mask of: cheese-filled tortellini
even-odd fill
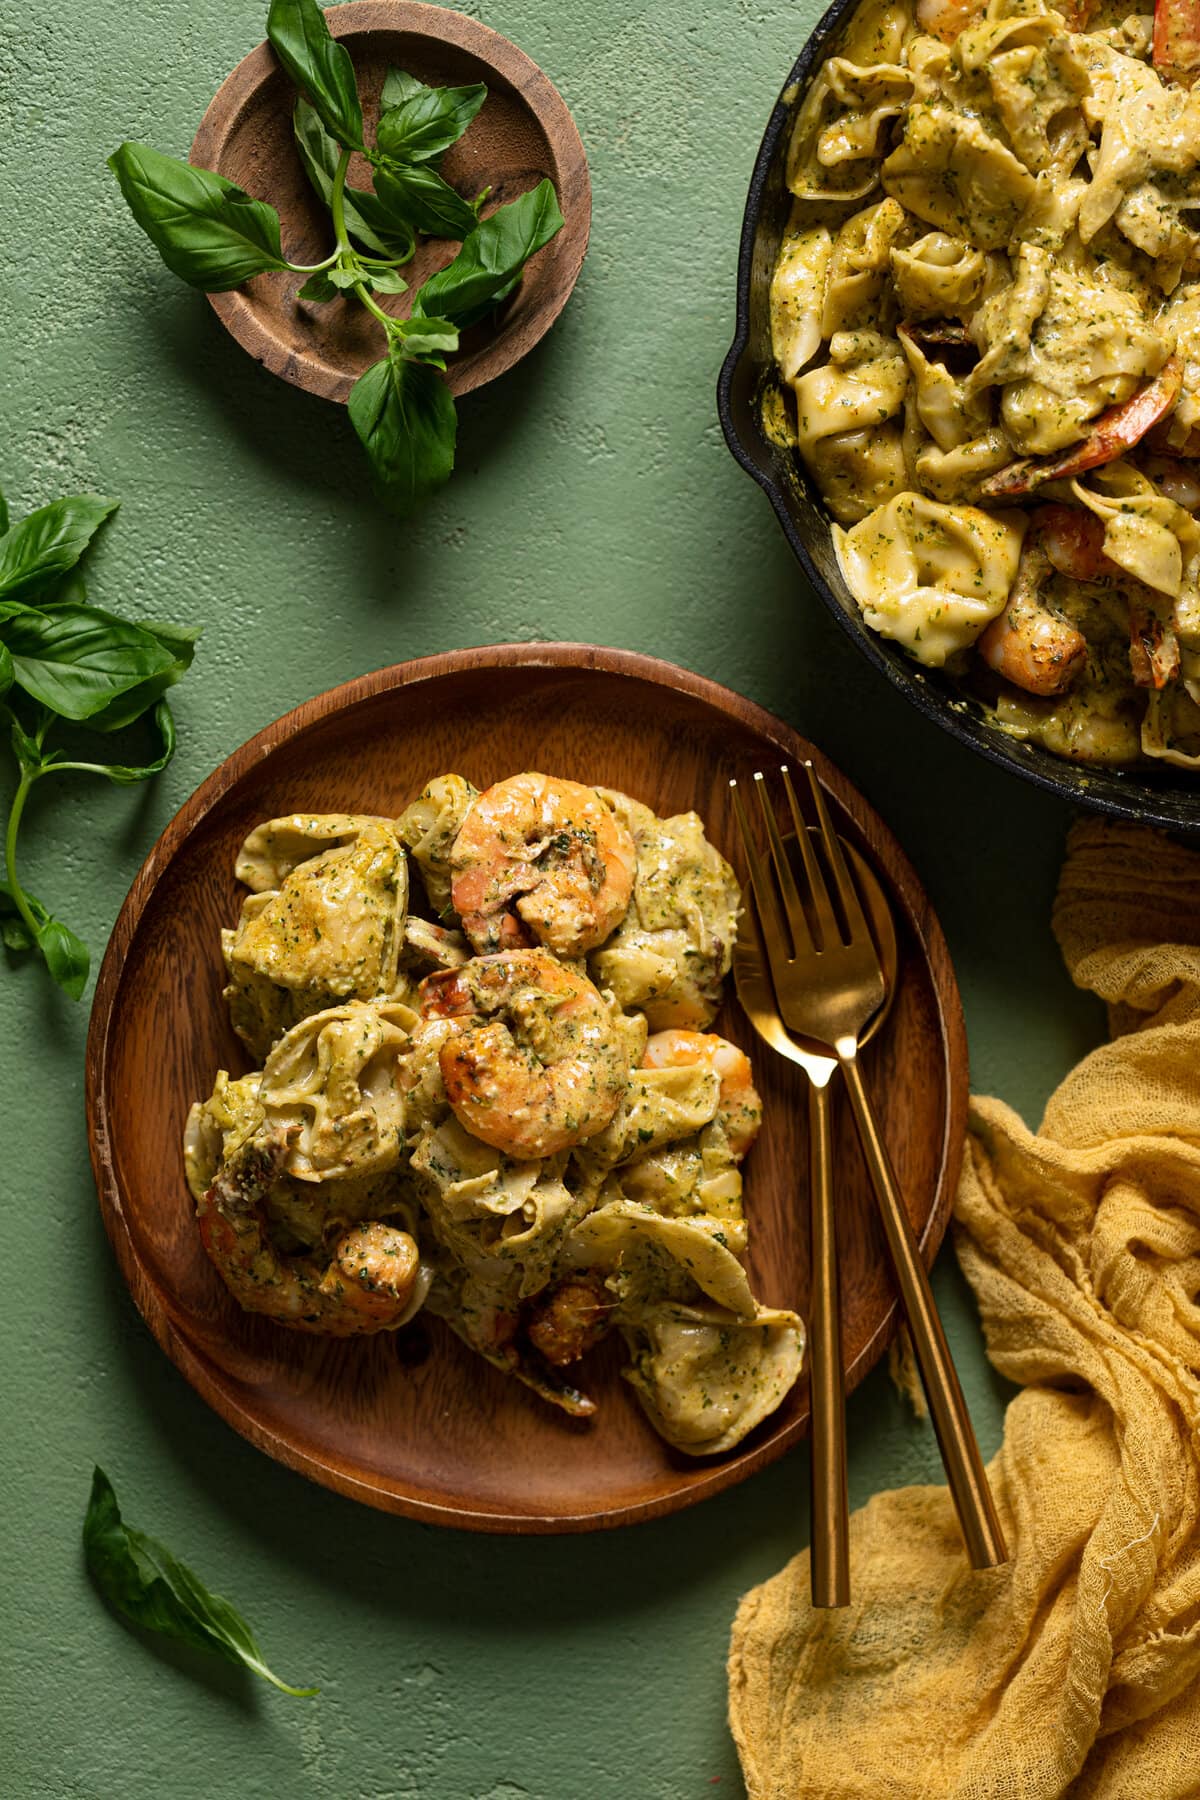
[[[780,1405],[800,1375],[804,1346],[803,1326],[795,1314],[761,1307],[752,1320],[728,1314],[710,1305],[689,1306],[666,1302],[644,1308],[636,1321],[621,1326],[632,1356],[625,1374],[659,1434],[674,1447],[690,1455],[714,1455],[733,1448]]]
[[[432,779],[417,799],[404,810],[396,822],[396,829],[402,842],[409,848],[420,873],[429,901],[443,920],[451,915],[451,875],[450,852],[468,811],[480,792],[466,779],[454,773]]]
[[[623,1198],[602,1205],[574,1228],[566,1252],[579,1266],[609,1270],[606,1286],[614,1298],[614,1319],[632,1355],[626,1375],[659,1433],[676,1447],[691,1454],[713,1454],[733,1447],[780,1403],[800,1375],[805,1329],[796,1313],[760,1306],[718,1220],[663,1217]]]
[[[404,849],[390,821],[368,817],[298,815],[257,828],[240,851],[236,871],[252,888],[236,928],[221,935],[229,984],[225,991],[234,1028],[255,1054],[262,1056],[295,1022],[340,1000],[394,995],[407,985],[400,968],[407,904],[407,862]]]
[[[1182,660],[1200,640],[1195,503],[1183,497],[1200,462],[1200,84],[1164,1],[1154,19],[1034,0],[917,0],[911,9],[862,0],[806,89],[796,93],[786,173],[793,200],[773,276],[772,341],[777,374],[760,391],[765,434],[783,456],[794,454],[829,514],[842,573],[869,626],[963,691],[996,725],[1072,760],[1116,765],[1148,759],[1188,768],[1186,752],[1165,750],[1164,721],[1191,718]]]
[[[770,296],[772,352],[786,382],[792,381],[815,355],[821,344],[825,291],[833,247],[832,235],[824,226],[786,235],[773,276]]]
[[[587,960],[596,985],[613,993],[621,1007],[642,1013],[652,1031],[671,1026],[701,1029],[712,1021],[720,1001],[723,981],[730,969],[741,902],[740,888],[731,868],[707,838],[699,815],[687,813],[661,819],[645,806],[611,790],[602,790],[610,806],[632,835],[637,855],[631,902],[621,924]]]
[[[220,1071],[210,1099],[191,1108],[183,1146],[188,1185],[210,1228],[205,1242],[218,1268],[243,1303],[291,1324],[288,1293],[312,1278],[307,1266],[280,1260],[320,1249],[332,1229],[342,1232],[365,1221],[401,1220],[406,1238],[412,1238],[418,1208],[415,1183],[403,1160],[405,1111],[396,1073],[416,1015],[397,1003],[352,1002],[300,1022],[274,1048],[263,1070],[235,1079]],[[348,1326],[344,1314],[341,1323],[326,1321],[329,1330],[369,1328],[361,1319]],[[405,1303],[415,1297],[406,1277]],[[418,1304],[429,1282],[421,1276]]]
[[[848,586],[871,628],[901,644],[917,661],[939,668],[956,652],[970,646],[992,619],[1003,611],[1016,572],[1024,526],[1021,515],[989,513],[974,507],[942,505],[907,492],[848,531],[834,530],[839,563]]]
[[[404,1145],[405,1111],[400,1072],[418,1016],[406,1003],[395,1001],[351,1002],[308,1017],[290,1030],[267,1057],[257,1090],[266,1128],[288,1137],[288,1171],[302,1180],[322,1181],[349,1175],[387,1173],[399,1165]]]
[[[948,317],[959,318],[970,312],[983,287],[986,269],[984,254],[966,240],[940,231],[928,232],[911,244],[893,246],[890,252],[891,273],[900,307],[909,319]]]

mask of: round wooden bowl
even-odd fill
[[[398,66],[430,85],[486,83],[489,97],[462,139],[447,152],[438,167],[449,182],[467,196],[492,186],[484,215],[550,177],[565,221],[555,238],[528,263],[518,289],[495,314],[463,335],[462,349],[447,366],[446,381],[454,395],[466,394],[507,371],[541,339],[559,315],[578,277],[588,242],[591,211],[590,181],[583,146],[565,101],[536,64],[511,42],[476,20],[443,8],[401,0],[358,0],[325,13],[331,31],[347,48],[355,66],[370,141],[387,68]],[[189,156],[192,164],[216,171],[280,212],[285,257],[306,265],[328,256],[334,239],[328,212],[315,197],[294,147],[292,121],[296,91],[266,41],[244,58],[219,89],[202,120]],[[213,310],[238,343],[271,372],[313,393],[344,404],[357,377],[383,354],[383,329],[352,296],[318,305],[297,300],[305,276],[275,271],[255,277],[234,291],[209,295]],[[385,311],[407,315],[414,289],[452,259],[458,245],[429,239],[402,271],[410,293],[378,298]],[[350,185],[371,187],[370,167],[357,155],[350,166]]]
[[[306,1337],[241,1311],[202,1251],[182,1165],[181,1136],[190,1103],[210,1092],[217,1069],[247,1066],[225,1012],[219,930],[236,919],[242,895],[232,873],[237,846],[255,822],[296,810],[398,812],[435,773],[457,770],[481,786],[528,767],[625,790],[666,814],[695,808],[724,855],[741,864],[727,779],[811,756],[829,793],[837,828],[875,864],[896,912],[900,967],[893,1008],[863,1060],[926,1262],[931,1262],[945,1229],[960,1164],[969,1084],[960,1000],[942,933],[910,864],[885,826],[843,776],[787,725],[715,683],[651,658],[589,646],[529,644],[466,650],[384,669],[311,700],[251,739],[207,780],[167,828],[137,877],[117,921],[99,977],[87,1048],[87,1110],[92,1160],[105,1223],[126,1281],[153,1334],[200,1394],[245,1437],[293,1469],[363,1502],[430,1521],[494,1532],[580,1531],[658,1516],[720,1491],[777,1457],[807,1429],[807,1383],[729,1455],[697,1460],[675,1452],[654,1434],[621,1375],[618,1346],[601,1346],[580,1377],[600,1408],[592,1421],[572,1421],[481,1361],[435,1318],[355,1342]],[[766,1123],[745,1167],[750,1280],[764,1302],[806,1308],[808,1295],[807,1112],[802,1073],[757,1042],[730,984],[717,1027],[752,1053]],[[883,1353],[897,1320],[885,1243],[847,1109],[838,1106],[835,1141],[847,1388],[855,1386]]]

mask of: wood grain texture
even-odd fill
[[[219,767],[168,826],[139,873],[120,914],[100,972],[87,1049],[87,1117],[102,1214],[126,1281],[153,1334],[199,1393],[245,1437],[289,1466],[360,1501],[434,1522],[499,1532],[579,1531],[652,1517],[705,1498],[772,1461],[807,1428],[807,1382],[728,1457],[696,1461],[672,1451],[653,1433],[620,1375],[615,1345],[594,1357],[585,1384],[601,1404],[595,1420],[573,1423],[476,1358],[437,1320],[347,1343],[302,1337],[241,1312],[204,1256],[183,1176],[180,1139],[189,1103],[209,1092],[217,1069],[247,1066],[224,1011],[219,929],[235,920],[242,895],[232,873],[236,848],[255,822],[295,810],[398,812],[433,774],[455,770],[483,786],[527,766],[626,790],[664,813],[697,809],[716,845],[740,865],[728,777],[810,755],[829,793],[837,828],[875,862],[897,912],[900,978],[892,1012],[863,1060],[925,1259],[931,1262],[945,1230],[961,1160],[969,1085],[960,999],[941,930],[913,870],[883,823],[830,763],[787,725],[726,689],[654,658],[588,646],[528,644],[474,648],[384,669],[311,700],[259,734]],[[765,1128],[745,1167],[751,1280],[766,1303],[808,1304],[807,1115],[802,1073],[758,1045],[730,986],[718,1028],[751,1052],[766,1108]],[[882,1235],[847,1108],[839,1094],[835,1130],[847,1388],[854,1387],[879,1358],[895,1327],[895,1298]]]
[[[448,182],[469,197],[491,186],[484,216],[549,177],[554,182],[565,223],[555,238],[528,263],[518,291],[492,317],[466,332],[445,376],[454,395],[466,394],[504,373],[532,349],[558,317],[578,278],[590,235],[591,197],[586,157],[573,119],[557,89],[524,52],[481,22],[443,8],[400,0],[358,0],[326,11],[331,33],[344,43],[354,63],[370,142],[386,70],[395,64],[431,85],[487,84],[489,97],[463,138],[446,153],[439,166]],[[303,265],[328,256],[334,239],[329,214],[313,193],[294,145],[292,123],[296,92],[266,41],[244,58],[219,89],[202,120],[190,153],[192,164],[216,171],[280,212],[285,258]],[[215,313],[239,344],[274,374],[315,394],[344,404],[357,377],[383,354],[383,329],[352,296],[318,305],[296,299],[306,276],[274,271],[255,277],[237,290],[208,296]],[[430,239],[403,270],[409,293],[377,297],[385,311],[407,316],[416,287],[451,260],[458,245]],[[350,164],[350,185],[371,187],[370,165],[357,155]]]

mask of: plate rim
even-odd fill
[[[151,1335],[202,1400],[242,1437],[294,1472],[363,1504],[432,1524],[498,1535],[554,1535],[608,1529],[666,1516],[733,1486],[776,1460],[807,1434],[807,1418],[794,1419],[748,1451],[711,1463],[698,1459],[686,1485],[646,1500],[571,1513],[509,1513],[438,1501],[376,1484],[266,1426],[217,1381],[177,1324],[170,1298],[148,1277],[138,1257],[116,1168],[108,1117],[110,1034],[128,954],[159,881],[188,837],[252,769],[292,738],[380,696],[471,669],[588,669],[677,689],[785,748],[800,761],[811,755],[820,775],[875,851],[886,851],[889,882],[903,900],[927,965],[937,1006],[946,1098],[937,1190],[918,1242],[923,1261],[930,1268],[947,1229],[964,1153],[969,1091],[966,1031],[959,989],[941,924],[909,859],[885,822],[841,771],[790,724],[733,690],[672,662],[643,653],[576,642],[535,641],[476,646],[431,654],[375,670],[313,696],[266,725],[226,757],[181,806],[161,832],[129,887],[102,959],[87,1033],[84,1099],[89,1152],[103,1223],[124,1282]],[[844,1375],[848,1395],[878,1362],[900,1323],[897,1298]]]

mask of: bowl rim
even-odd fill
[[[1164,780],[1161,786],[1142,781],[1136,772],[1070,762],[1038,746],[1005,737],[962,697],[957,711],[954,697],[921,680],[900,650],[891,650],[878,635],[857,624],[813,560],[805,538],[792,515],[780,480],[772,467],[766,436],[759,434],[759,455],[744,439],[738,424],[735,390],[752,376],[750,337],[754,254],[767,185],[781,138],[795,117],[795,104],[811,82],[817,64],[861,0],[832,0],[805,42],[773,104],[752,169],[740,235],[735,290],[735,329],[717,379],[717,410],[727,445],[735,460],[767,494],[783,532],[811,588],[859,652],[925,717],[985,759],[1062,800],[1134,822],[1186,833],[1200,833],[1200,778],[1193,794]]]
[[[638,1523],[692,1506],[756,1473],[790,1449],[808,1430],[803,1417],[777,1428],[753,1447],[694,1467],[695,1479],[667,1494],[608,1508],[553,1516],[476,1510],[382,1489],[267,1426],[212,1376],[184,1330],[178,1329],[171,1302],[143,1269],[126,1216],[109,1123],[110,1052],[126,958],[159,881],[188,837],[266,756],[292,738],[361,704],[455,672],[481,669],[591,669],[677,690],[775,741],[804,745],[793,727],[734,690],[660,658],[591,644],[536,641],[472,647],[429,655],[362,675],[301,703],[245,741],[205,779],[164,828],[135,877],[117,916],[100,968],[87,1035],[85,1066],[85,1107],[90,1159],[102,1218],[123,1279],[151,1334],[205,1404],[250,1443],[295,1472],[362,1503],[431,1523],[492,1534],[550,1534],[584,1532]],[[945,1091],[937,1188],[918,1238],[923,1261],[930,1268],[946,1233],[965,1149],[969,1085],[966,1032],[961,998],[944,933],[916,871],[886,823],[848,778],[818,750],[814,759],[823,780],[873,850],[916,939],[936,1004]],[[847,1394],[875,1367],[900,1323],[900,1299],[893,1293],[892,1303],[844,1376]]]
[[[332,35],[342,42],[379,33],[401,31],[464,49],[492,68],[520,98],[540,124],[566,172],[555,184],[565,223],[541,255],[551,252],[558,274],[553,286],[528,313],[510,326],[501,326],[493,340],[475,355],[448,365],[444,381],[456,398],[476,390],[510,370],[546,335],[561,313],[578,280],[589,243],[591,220],[591,185],[586,153],[572,114],[558,88],[523,49],[478,19],[422,0],[349,0],[324,11]],[[211,309],[237,343],[275,376],[320,397],[344,405],[356,379],[296,349],[268,330],[241,287],[205,295]],[[269,41],[265,39],[240,60],[218,88],[203,114],[187,157],[194,166],[220,171],[220,162],[239,119],[261,86],[280,69]]]

